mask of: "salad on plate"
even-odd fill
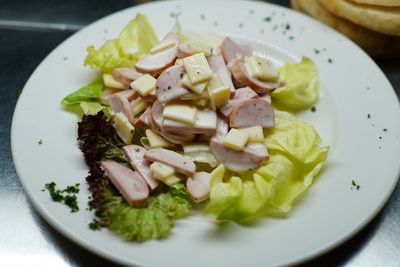
[[[313,107],[318,100],[319,86],[317,69],[313,61],[305,57],[298,63],[287,62],[282,66],[276,66],[266,58],[255,54],[251,46],[237,42],[231,38],[214,34],[182,32],[179,23],[159,41],[145,14],[137,14],[135,18],[124,27],[118,37],[105,43],[97,49],[93,46],[88,47],[84,64],[100,71],[97,79],[65,97],[62,102],[63,106],[79,105],[81,118],[78,129],[79,146],[90,170],[86,180],[92,196],[91,204],[100,225],[120,235],[126,240],[139,241],[165,238],[171,231],[174,220],[186,216],[196,205],[217,222],[232,221],[247,224],[268,216],[283,216],[290,212],[296,200],[309,189],[326,160],[329,147],[321,145],[321,140],[316,130],[309,124],[296,117],[295,113]]]

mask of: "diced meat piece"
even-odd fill
[[[157,97],[159,102],[164,103],[190,93],[182,84],[181,80],[182,80],[184,72],[184,67],[181,65],[175,65],[163,71],[157,79],[156,86],[156,91]]]
[[[210,136],[214,135],[216,131],[216,127],[210,128],[212,127],[202,128],[198,128],[193,125],[190,125],[183,123],[167,119],[163,120],[163,124],[162,128],[167,131],[171,133],[178,134],[184,132],[188,132],[194,134],[204,134]]]
[[[192,176],[194,177],[189,177],[186,182],[186,186],[189,194],[194,203],[198,203],[203,201],[209,198],[210,190],[210,181],[211,177],[210,173],[204,172],[197,172]]]
[[[163,123],[163,115],[164,105],[159,102],[160,101],[155,101],[152,106],[151,113],[150,121],[151,127],[154,130],[159,133],[161,132],[161,128]]]
[[[220,116],[218,116],[217,121],[217,132],[215,136],[218,139],[222,139],[228,134],[229,130],[229,125],[228,121],[223,118]]]
[[[145,96],[142,96],[142,97],[145,101],[150,103],[154,103],[157,99],[156,91],[155,90],[153,91],[149,94]]]
[[[178,53],[177,55],[179,59],[181,59],[190,56],[194,54],[193,51],[189,45],[185,43],[183,43],[178,46]]]
[[[242,49],[242,47],[235,43],[231,38],[227,37],[223,40],[221,47],[221,52],[225,61],[225,62],[228,66],[232,64],[232,62],[245,56],[251,56],[251,51],[248,51],[248,49]]]
[[[268,94],[266,94],[260,97],[261,98],[262,98],[266,100],[269,104],[272,104],[272,100],[270,95]]]
[[[118,94],[114,94],[109,97],[108,101],[112,110],[116,113],[121,112],[127,117],[128,121],[132,124],[134,123],[134,117],[129,101],[124,97]]]
[[[134,126],[141,126],[150,127],[150,119],[152,111],[151,111],[152,109],[150,105],[141,115],[136,123],[137,125]]]
[[[168,33],[160,43],[172,41],[176,43],[173,46],[154,54],[150,53],[138,61],[135,65],[136,68],[140,73],[158,74],[162,73],[165,69],[173,65],[177,56],[177,51],[179,43],[179,37],[174,33]]]
[[[156,162],[157,161],[168,165],[175,168],[176,172],[180,173],[188,177],[194,175],[195,171],[196,171],[196,167],[193,161],[181,155],[176,152],[166,149],[160,148],[156,148],[148,150],[145,154],[144,158],[152,162]]]
[[[196,135],[192,133],[188,132],[184,133],[176,133],[170,132],[162,128],[160,134],[167,140],[172,143],[176,144],[180,144],[189,143],[193,141],[195,139]]]
[[[235,88],[232,81],[231,74],[224,61],[223,57],[220,55],[214,55],[207,58],[208,62],[211,69],[214,73],[218,74],[222,81],[225,86],[230,87],[231,91],[235,90]]]
[[[250,147],[246,146],[243,150],[239,151],[234,150],[223,145],[223,141],[213,138],[210,143],[210,148],[212,153],[217,161],[224,165],[228,168],[233,171],[240,172],[252,170],[256,168],[261,165],[264,160],[269,156],[264,154],[263,154],[258,150],[259,148]],[[266,145],[260,144],[261,145],[265,146]]]
[[[118,81],[125,85],[130,86],[131,82],[137,79],[141,76],[143,75],[143,74],[139,72],[134,68],[123,67],[121,68],[116,68],[112,73],[113,78]]]
[[[100,98],[100,102],[106,105],[109,105],[109,100],[110,96],[115,94],[120,95],[126,98],[129,102],[133,100],[137,95],[137,93],[133,90],[129,89],[125,90],[112,89],[108,88],[104,90],[103,89],[103,94]]]
[[[150,166],[150,162],[144,159],[144,155],[147,151],[146,149],[140,146],[136,145],[128,145],[123,147],[123,150],[130,164],[135,171],[140,174],[140,175],[146,182],[150,190],[150,191],[154,191],[160,184],[159,180],[155,179],[151,174],[149,166]]]
[[[239,87],[246,86],[250,87],[252,89],[261,95],[268,93],[277,88],[281,86],[281,84],[279,81],[275,82],[271,82],[261,81],[251,76],[248,72],[243,61],[239,60],[236,60],[230,69],[235,81],[235,85]]]
[[[266,100],[262,98],[252,99],[244,100],[237,104],[233,109],[229,116],[229,121],[230,127],[235,128],[240,128],[256,126],[258,125],[264,128],[270,128],[274,126],[275,122],[274,113],[271,105]]]
[[[224,115],[226,117],[230,116],[229,115],[232,111],[235,105],[242,101],[247,99],[258,98],[258,95],[251,88],[247,87],[243,87],[235,90],[234,93],[233,98],[231,95],[231,99],[226,104],[222,106],[218,109],[220,113]]]
[[[101,168],[105,173],[108,177],[112,183],[121,194],[126,201],[133,207],[141,207],[146,206],[149,195],[149,189],[144,179],[136,172],[122,164],[112,161],[101,161]]]

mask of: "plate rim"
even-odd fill
[[[134,265],[135,266],[140,263],[127,261],[104,250],[99,249],[95,246],[85,240],[80,238],[73,232],[59,224],[54,216],[47,211],[27,185],[27,180],[20,177],[21,170],[15,155],[15,145],[16,141],[14,137],[15,130],[15,117],[17,109],[21,102],[19,98],[13,112],[10,135],[11,139],[11,149],[13,162],[18,178],[22,185],[23,189],[35,210],[42,216],[49,225],[64,237],[72,241],[77,245],[84,248],[102,258],[122,264]],[[346,234],[344,234],[336,239],[326,243],[322,249],[316,249],[300,257],[294,257],[291,262],[285,264],[301,264],[317,257],[322,256],[334,248],[338,247],[356,235],[370,223],[378,214],[383,208],[393,193],[400,178],[400,165],[397,172],[397,178],[393,180],[388,192],[370,215],[363,221]],[[338,34],[364,54],[375,67],[380,70],[379,76],[382,76],[389,84],[397,100],[398,106],[400,107],[399,98],[395,92],[393,86],[381,69],[369,55],[352,41],[342,34],[322,23],[304,14],[286,7],[267,2],[255,1],[238,0],[235,2],[244,2],[254,4],[259,4],[272,6],[275,8],[282,9],[289,13],[300,15],[310,23],[316,23],[321,25]],[[66,43],[77,34],[96,24],[100,23],[110,17],[115,16],[128,10],[134,10],[146,6],[164,4],[161,2],[149,2],[125,8],[100,18],[87,25],[64,40],[55,47],[37,66],[25,83],[23,91],[27,86],[36,72],[60,47]],[[176,3],[185,2],[182,0],[170,0],[164,2],[171,3]],[[213,2],[206,0],[202,2]]]

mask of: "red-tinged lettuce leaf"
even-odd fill
[[[89,174],[86,178],[92,196],[91,205],[101,225],[122,236],[124,239],[132,241],[144,241],[150,239],[160,239],[168,236],[173,226],[173,220],[187,214],[191,206],[191,203],[184,185],[179,183],[175,184],[170,187],[165,187],[160,189],[157,195],[150,196],[147,207],[143,208],[132,208],[120,195],[100,168],[100,161],[106,159],[126,163],[126,159],[121,148],[123,145],[117,137],[111,121],[105,116],[102,111],[97,114],[84,116],[82,120],[79,124],[78,133],[80,143],[80,147],[84,155],[86,161],[90,168]]]

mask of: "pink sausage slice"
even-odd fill
[[[157,96],[155,91],[154,89],[151,93],[145,96],[142,96],[142,97],[146,102],[153,103],[157,100]]]
[[[233,64],[230,70],[235,80],[235,82],[236,86],[240,87],[244,86],[248,86],[258,93],[258,94],[262,95],[270,92],[281,85],[280,81],[274,82],[267,82],[261,81],[251,76],[248,72],[242,60],[238,60],[233,63]]]
[[[213,72],[219,75],[224,85],[228,87],[233,91],[235,88],[232,81],[231,74],[226,65],[224,61],[223,56],[219,55],[214,55],[207,58],[210,67]]]
[[[130,83],[138,78],[143,75],[143,74],[139,72],[134,68],[122,67],[124,68],[116,68],[112,73],[113,78],[118,81],[125,85],[130,86]]]
[[[237,151],[227,147],[223,145],[223,141],[213,138],[210,143],[210,148],[212,153],[218,162],[224,165],[228,168],[233,171],[240,172],[252,170],[258,167],[268,156],[253,148],[246,147],[241,151]],[[262,145],[265,147],[265,145],[261,144]]]
[[[154,148],[149,150],[145,153],[144,158],[152,162],[156,162],[157,161],[168,165],[174,168],[178,172],[186,176],[193,176],[196,170],[196,167],[192,160],[189,159],[173,151],[167,149],[159,148]]]
[[[189,194],[194,203],[198,203],[203,201],[209,198],[210,190],[210,181],[211,177],[210,173],[204,172],[197,172],[192,176],[194,177],[189,177],[186,182],[186,186]]]
[[[185,43],[183,43],[178,46],[178,53],[177,55],[179,59],[181,59],[190,56],[194,54],[193,51],[189,45]]]
[[[161,44],[167,42],[172,41],[176,44],[171,47],[157,53],[153,54],[150,53],[137,62],[135,66],[138,71],[142,73],[159,74],[169,67],[173,65],[177,56],[177,51],[179,43],[179,37],[175,33],[169,32],[160,43]]]
[[[150,166],[150,162],[144,159],[144,154],[148,151],[144,148],[140,146],[136,145],[128,145],[123,147],[123,150],[131,166],[146,182],[150,190],[150,191],[154,191],[160,184],[159,180],[156,179],[152,177],[149,166]]]
[[[250,51],[247,49],[243,49],[230,38],[226,37],[223,41],[221,45],[221,52],[225,61],[225,63],[229,66],[231,65],[234,60],[240,59],[244,56],[250,56],[251,54],[251,49]]]
[[[230,127],[235,128],[240,128],[256,126],[260,126],[264,128],[272,128],[275,124],[274,113],[271,105],[266,100],[262,98],[252,99],[244,100],[237,104],[233,109],[229,116],[229,121]]]
[[[255,98],[258,98],[258,95],[251,88],[247,87],[243,87],[235,90],[234,93],[233,98],[231,94],[231,99],[224,105],[219,108],[220,113],[227,117],[229,116],[236,104],[237,104],[243,100]]]
[[[170,67],[163,72],[161,74],[157,79],[156,84],[156,91],[157,97],[159,102],[164,103],[174,99],[176,99],[184,95],[189,94],[189,91],[182,85],[181,81],[184,73],[184,69],[182,65],[175,65]]]
[[[103,91],[103,95],[100,98],[101,103],[108,105],[109,105],[109,100],[110,96],[116,94],[116,95],[120,95],[126,98],[130,102],[137,96],[137,92],[131,89],[124,90],[112,89],[111,89],[108,88]]]
[[[141,126],[150,127],[150,122],[151,112],[152,114],[151,109],[152,109],[150,105],[140,116],[138,121],[136,122],[138,126]]]
[[[133,112],[130,106],[128,99],[118,94],[114,94],[109,97],[108,101],[112,110],[116,113],[121,112],[127,117],[128,121],[132,124],[134,123],[134,117]]]
[[[134,207],[141,207],[146,206],[149,195],[149,190],[147,184],[139,174],[131,169],[119,163],[112,161],[101,161],[101,168],[105,173],[108,177],[112,183],[121,194],[128,204]]]

